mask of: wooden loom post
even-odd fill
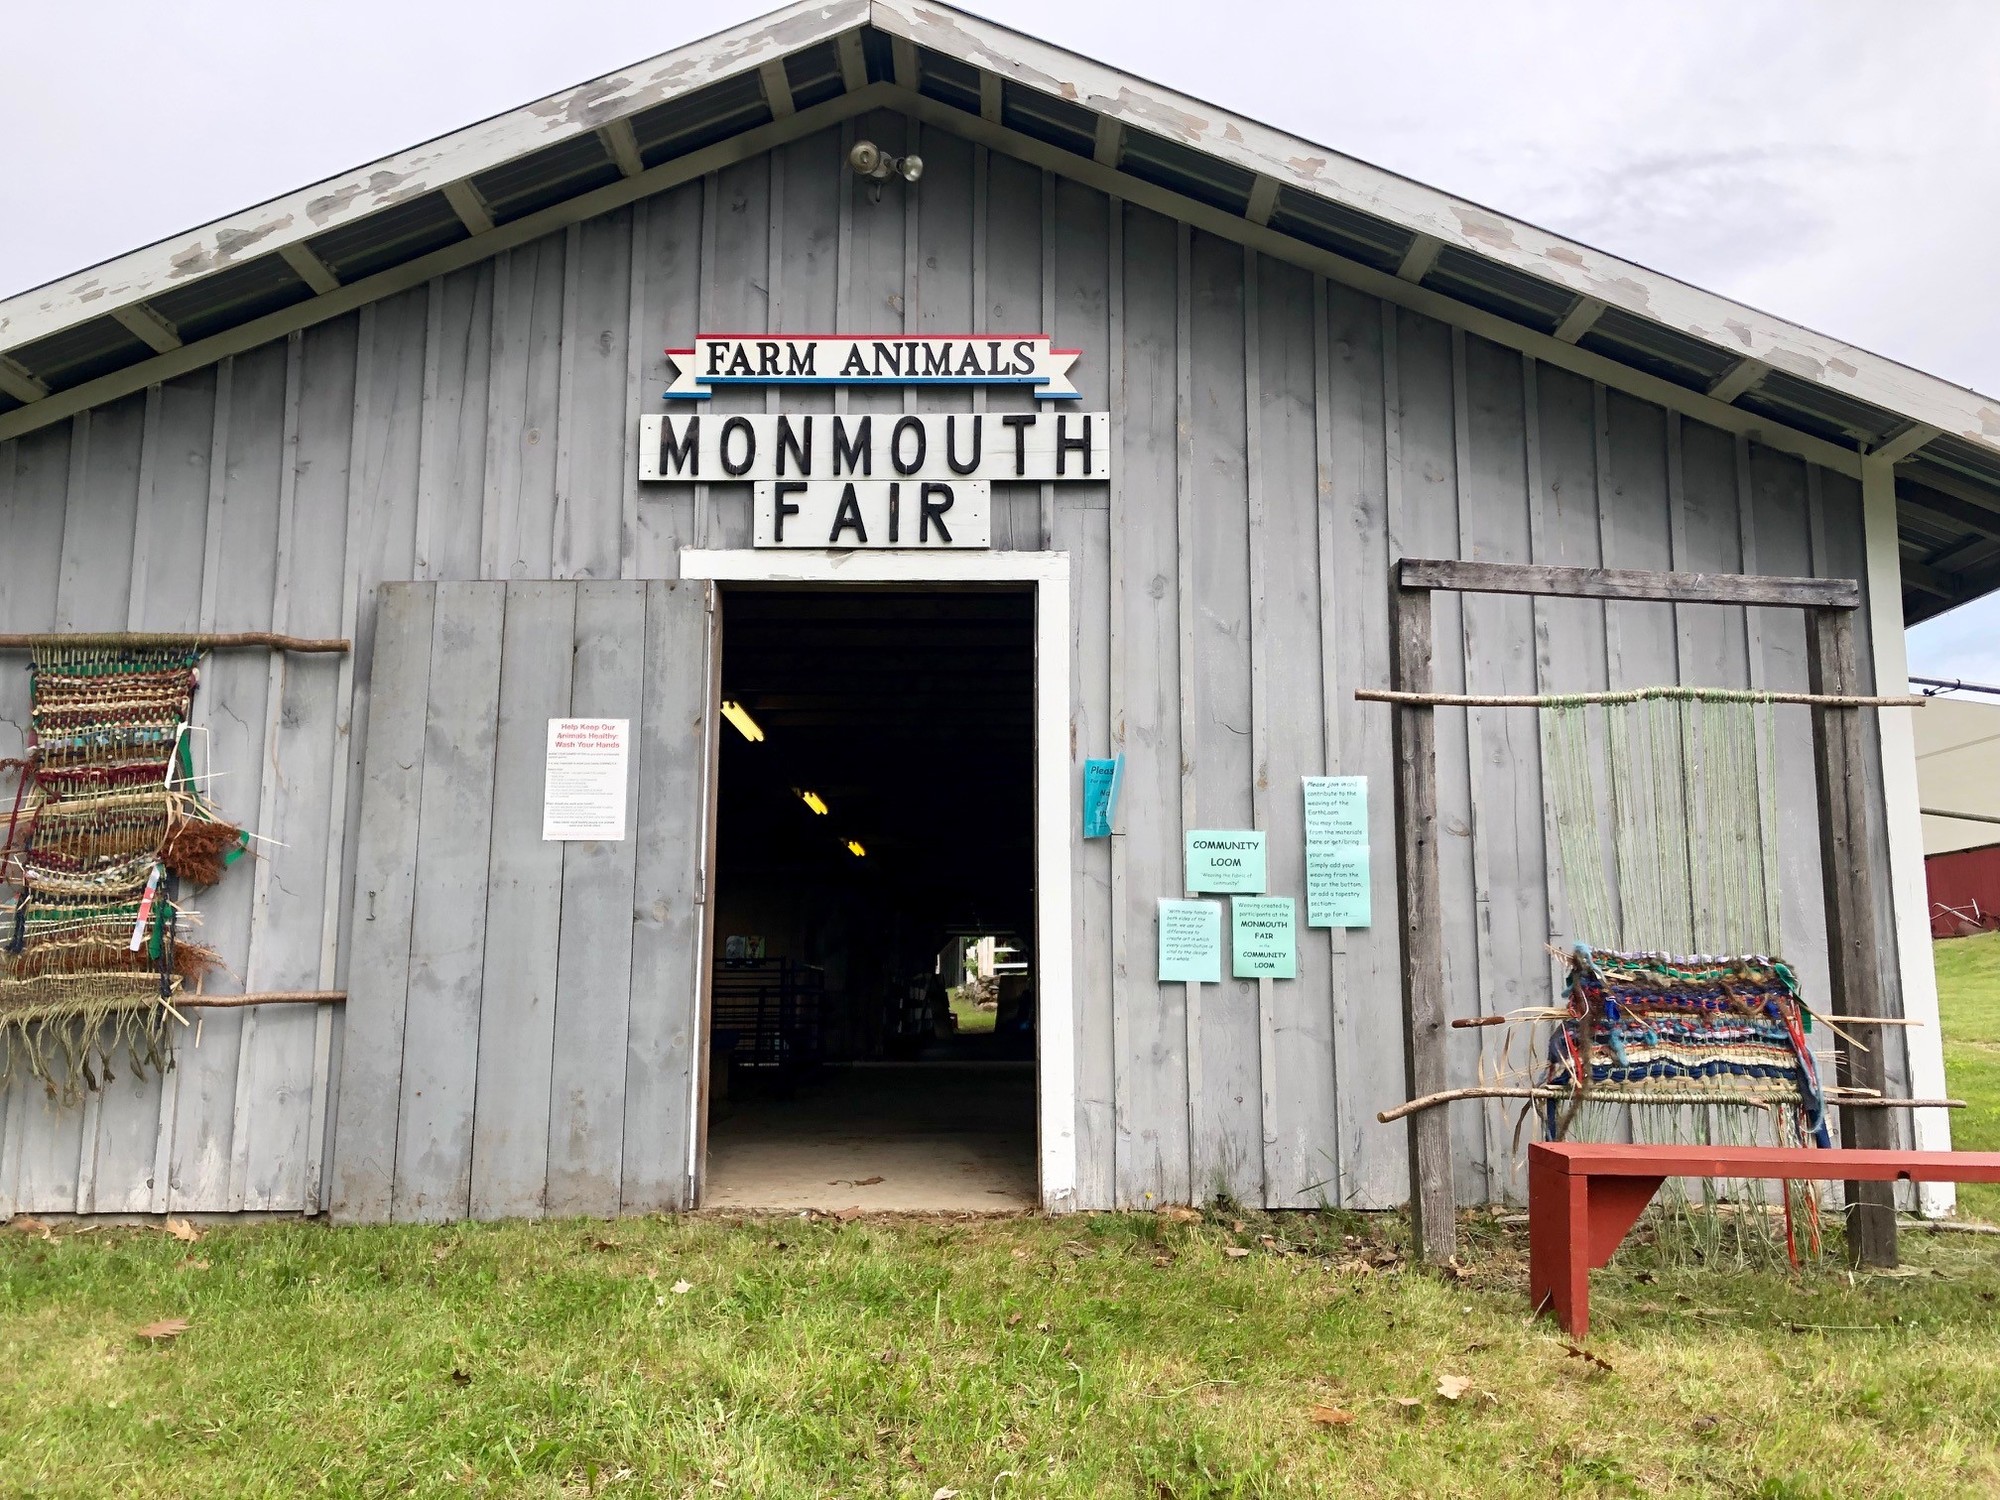
[[[1407,1085],[1412,1099],[1438,1092],[1446,1087],[1446,1010],[1443,991],[1441,899],[1437,838],[1435,714],[1429,706],[1398,704],[1393,710],[1398,889],[1402,934],[1401,984]],[[1457,1253],[1449,1120],[1443,1110],[1426,1110],[1408,1117],[1408,1143],[1413,1236],[1420,1258],[1434,1265],[1449,1262]],[[1393,686],[1402,691],[1427,692],[1432,682],[1431,590],[1402,585],[1398,567],[1392,567],[1390,586]]]
[[[1870,827],[1859,708],[1822,706],[1811,709],[1818,795],[1819,835],[1829,963],[1829,1009],[1855,1016],[1885,1016],[1874,888],[1875,851]],[[1859,691],[1852,609],[1823,606],[1807,610],[1808,677],[1813,693],[1850,694]],[[1893,1184],[1878,1181],[1845,1183],[1849,1259],[1865,1266],[1894,1267],[1898,1256]],[[1862,1051],[1836,1036],[1837,1077],[1842,1086],[1887,1092],[1883,1048]],[[1841,1145],[1861,1149],[1890,1149],[1894,1144],[1892,1123],[1887,1111],[1841,1109]]]

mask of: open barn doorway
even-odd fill
[[[1018,588],[933,590],[741,588],[724,594],[709,1040],[706,1206],[959,1210],[1029,1207],[1037,1203],[1036,1066],[1039,1025],[1035,864],[1035,592]]]

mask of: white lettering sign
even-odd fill
[[[754,486],[754,544],[759,547],[840,548],[984,548],[990,546],[990,485],[983,481],[816,481],[761,481]]]
[[[640,480],[730,482],[778,480],[1103,481],[1110,477],[1112,431],[1109,413],[758,414],[728,415],[710,413],[641,416]]]
[[[625,839],[629,719],[552,719],[548,721],[543,840],[619,841]]]
[[[774,336],[703,334],[692,348],[664,350],[676,366],[677,378],[664,394],[667,399],[707,399],[718,386],[771,384],[862,385],[1028,385],[1040,400],[1074,400],[1080,397],[1067,372],[1082,351],[1053,349],[1047,334],[987,334],[915,338],[893,335]]]

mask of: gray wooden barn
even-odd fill
[[[351,653],[215,652],[194,705],[214,799],[272,843],[197,901],[227,965],[205,994],[344,994],[344,1000],[188,1007],[174,1065],[65,1104],[16,1076],[0,1109],[0,1213],[320,1212],[355,1221],[636,1213],[718,1201],[722,1120],[752,1113],[760,1063],[845,1056],[884,1089],[952,1035],[924,981],[941,940],[997,935],[1033,974],[1014,1053],[962,1075],[1017,1080],[1015,1185],[1051,1211],[1188,1201],[1393,1207],[1409,1195],[1408,1136],[1374,1117],[1406,1098],[1390,711],[1353,693],[1390,682],[1389,571],[1399,557],[1858,579],[1861,687],[1903,688],[1905,626],[2000,583],[2000,403],[928,0],[827,0],[786,10],[1,302],[0,631],[281,632],[352,638]],[[1477,707],[1436,716],[1444,991],[1454,1015],[1500,1013],[1550,997],[1549,937],[1561,930],[1533,719]],[[1495,694],[1672,683],[1805,688],[1805,626],[1784,610],[1439,594],[1436,684]],[[1183,891],[1187,831],[1263,831],[1272,893],[1303,892],[1302,777],[1367,776],[1373,923],[1296,929],[1296,977],[1159,983],[1155,911]],[[782,675],[804,659],[879,711],[914,693],[877,851],[809,850],[819,909],[730,864],[731,819],[790,851],[805,781],[755,805],[743,756],[860,733],[826,687],[732,689],[732,669]],[[881,478],[923,481],[979,418],[987,449],[952,546],[758,545],[788,470],[756,468],[808,418],[876,421]],[[1929,1022],[1888,1046],[1892,1090],[1943,1095],[1909,710],[1869,717],[1865,748],[1882,1010]],[[550,719],[618,719],[628,726],[623,837],[546,839]],[[1779,770],[1788,949],[1811,991],[1829,983],[1807,711],[1785,708]],[[995,346],[978,379],[754,380],[759,335],[902,347]],[[992,850],[993,889],[878,886],[911,809]],[[1450,1117],[1459,1201],[1518,1193],[1510,1117],[1495,1107]],[[1083,836],[1084,763],[1123,755],[1113,835]],[[826,1006],[811,1036],[740,1022],[717,1014],[753,1004]],[[1003,334],[1034,370],[1076,388],[1067,406],[997,376]],[[30,689],[17,654],[0,677],[6,755],[16,754]],[[706,400],[669,395],[720,332],[718,376]],[[1896,1125],[1925,1146],[1949,1142],[1941,1110]],[[1470,1079],[1478,1032],[1452,1033],[1451,1070]],[[759,747],[721,717],[728,697],[769,735]],[[949,690],[892,676],[920,658]]]

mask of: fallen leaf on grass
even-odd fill
[[[958,1489],[947,1487],[940,1487],[933,1493],[932,1500],[956,1500],[960,1493]]]
[[[621,1244],[614,1240],[603,1238],[592,1239],[589,1248],[594,1251],[603,1252],[615,1251],[622,1248]]]
[[[473,1377],[470,1373],[455,1367],[450,1373],[450,1378],[453,1383],[461,1387],[466,1386],[472,1383]]]
[[[1157,1210],[1158,1216],[1171,1222],[1186,1223],[1199,1223],[1203,1217],[1200,1211],[1190,1207],[1174,1205],[1166,1205]]]
[[[1590,1365],[1606,1373],[1612,1372],[1614,1368],[1610,1362],[1580,1347],[1565,1342],[1564,1347],[1569,1357],[1581,1359]]]
[[[1355,1414],[1341,1408],[1322,1403],[1316,1404],[1310,1409],[1309,1416],[1314,1423],[1325,1426],[1350,1426],[1356,1419]]]
[[[211,1268],[211,1264],[208,1260],[200,1258],[194,1258],[185,1263],[188,1268],[192,1270],[203,1271]]]
[[[1455,1375],[1441,1375],[1436,1386],[1436,1394],[1449,1401],[1457,1402],[1471,1386],[1471,1378]]]
[[[1151,1257],[1152,1266],[1164,1268],[1174,1264],[1175,1258],[1172,1254],[1164,1252]]]
[[[440,1244],[433,1247],[431,1254],[434,1261],[441,1262],[449,1256],[452,1247],[448,1244]]]
[[[1223,1253],[1227,1257],[1233,1259],[1244,1258],[1249,1256],[1251,1252],[1246,1248],[1234,1246],[1224,1247]]]
[[[1023,1314],[1015,1312],[1006,1319],[1006,1326],[1012,1328],[1018,1325],[1023,1319]]]
[[[1422,1405],[1421,1399],[1412,1397],[1390,1397],[1393,1404],[1403,1409],[1406,1414],[1414,1414]]]
[[[848,1222],[860,1216],[864,1211],[859,1205],[855,1205],[835,1211],[833,1217],[842,1222]]]
[[[38,1235],[44,1239],[52,1240],[55,1238],[51,1226],[45,1221],[31,1216],[21,1215],[12,1219],[11,1227],[23,1233]]]
[[[1691,1425],[1694,1433],[1704,1435],[1713,1432],[1720,1426],[1721,1419],[1713,1414],[1706,1414],[1696,1419]]]
[[[173,1238],[184,1243],[196,1243],[202,1238],[202,1234],[189,1220],[170,1218],[165,1221],[165,1232]]]
[[[168,1318],[146,1325],[135,1330],[135,1336],[155,1342],[170,1342],[188,1330],[190,1326],[189,1320],[182,1318]]]
[[[1064,1242],[1063,1249],[1077,1259],[1091,1258],[1094,1253],[1090,1247],[1080,1242],[1071,1240]]]
[[[675,1282],[671,1288],[672,1292],[677,1295],[683,1295],[693,1290],[693,1284],[683,1279]]]

